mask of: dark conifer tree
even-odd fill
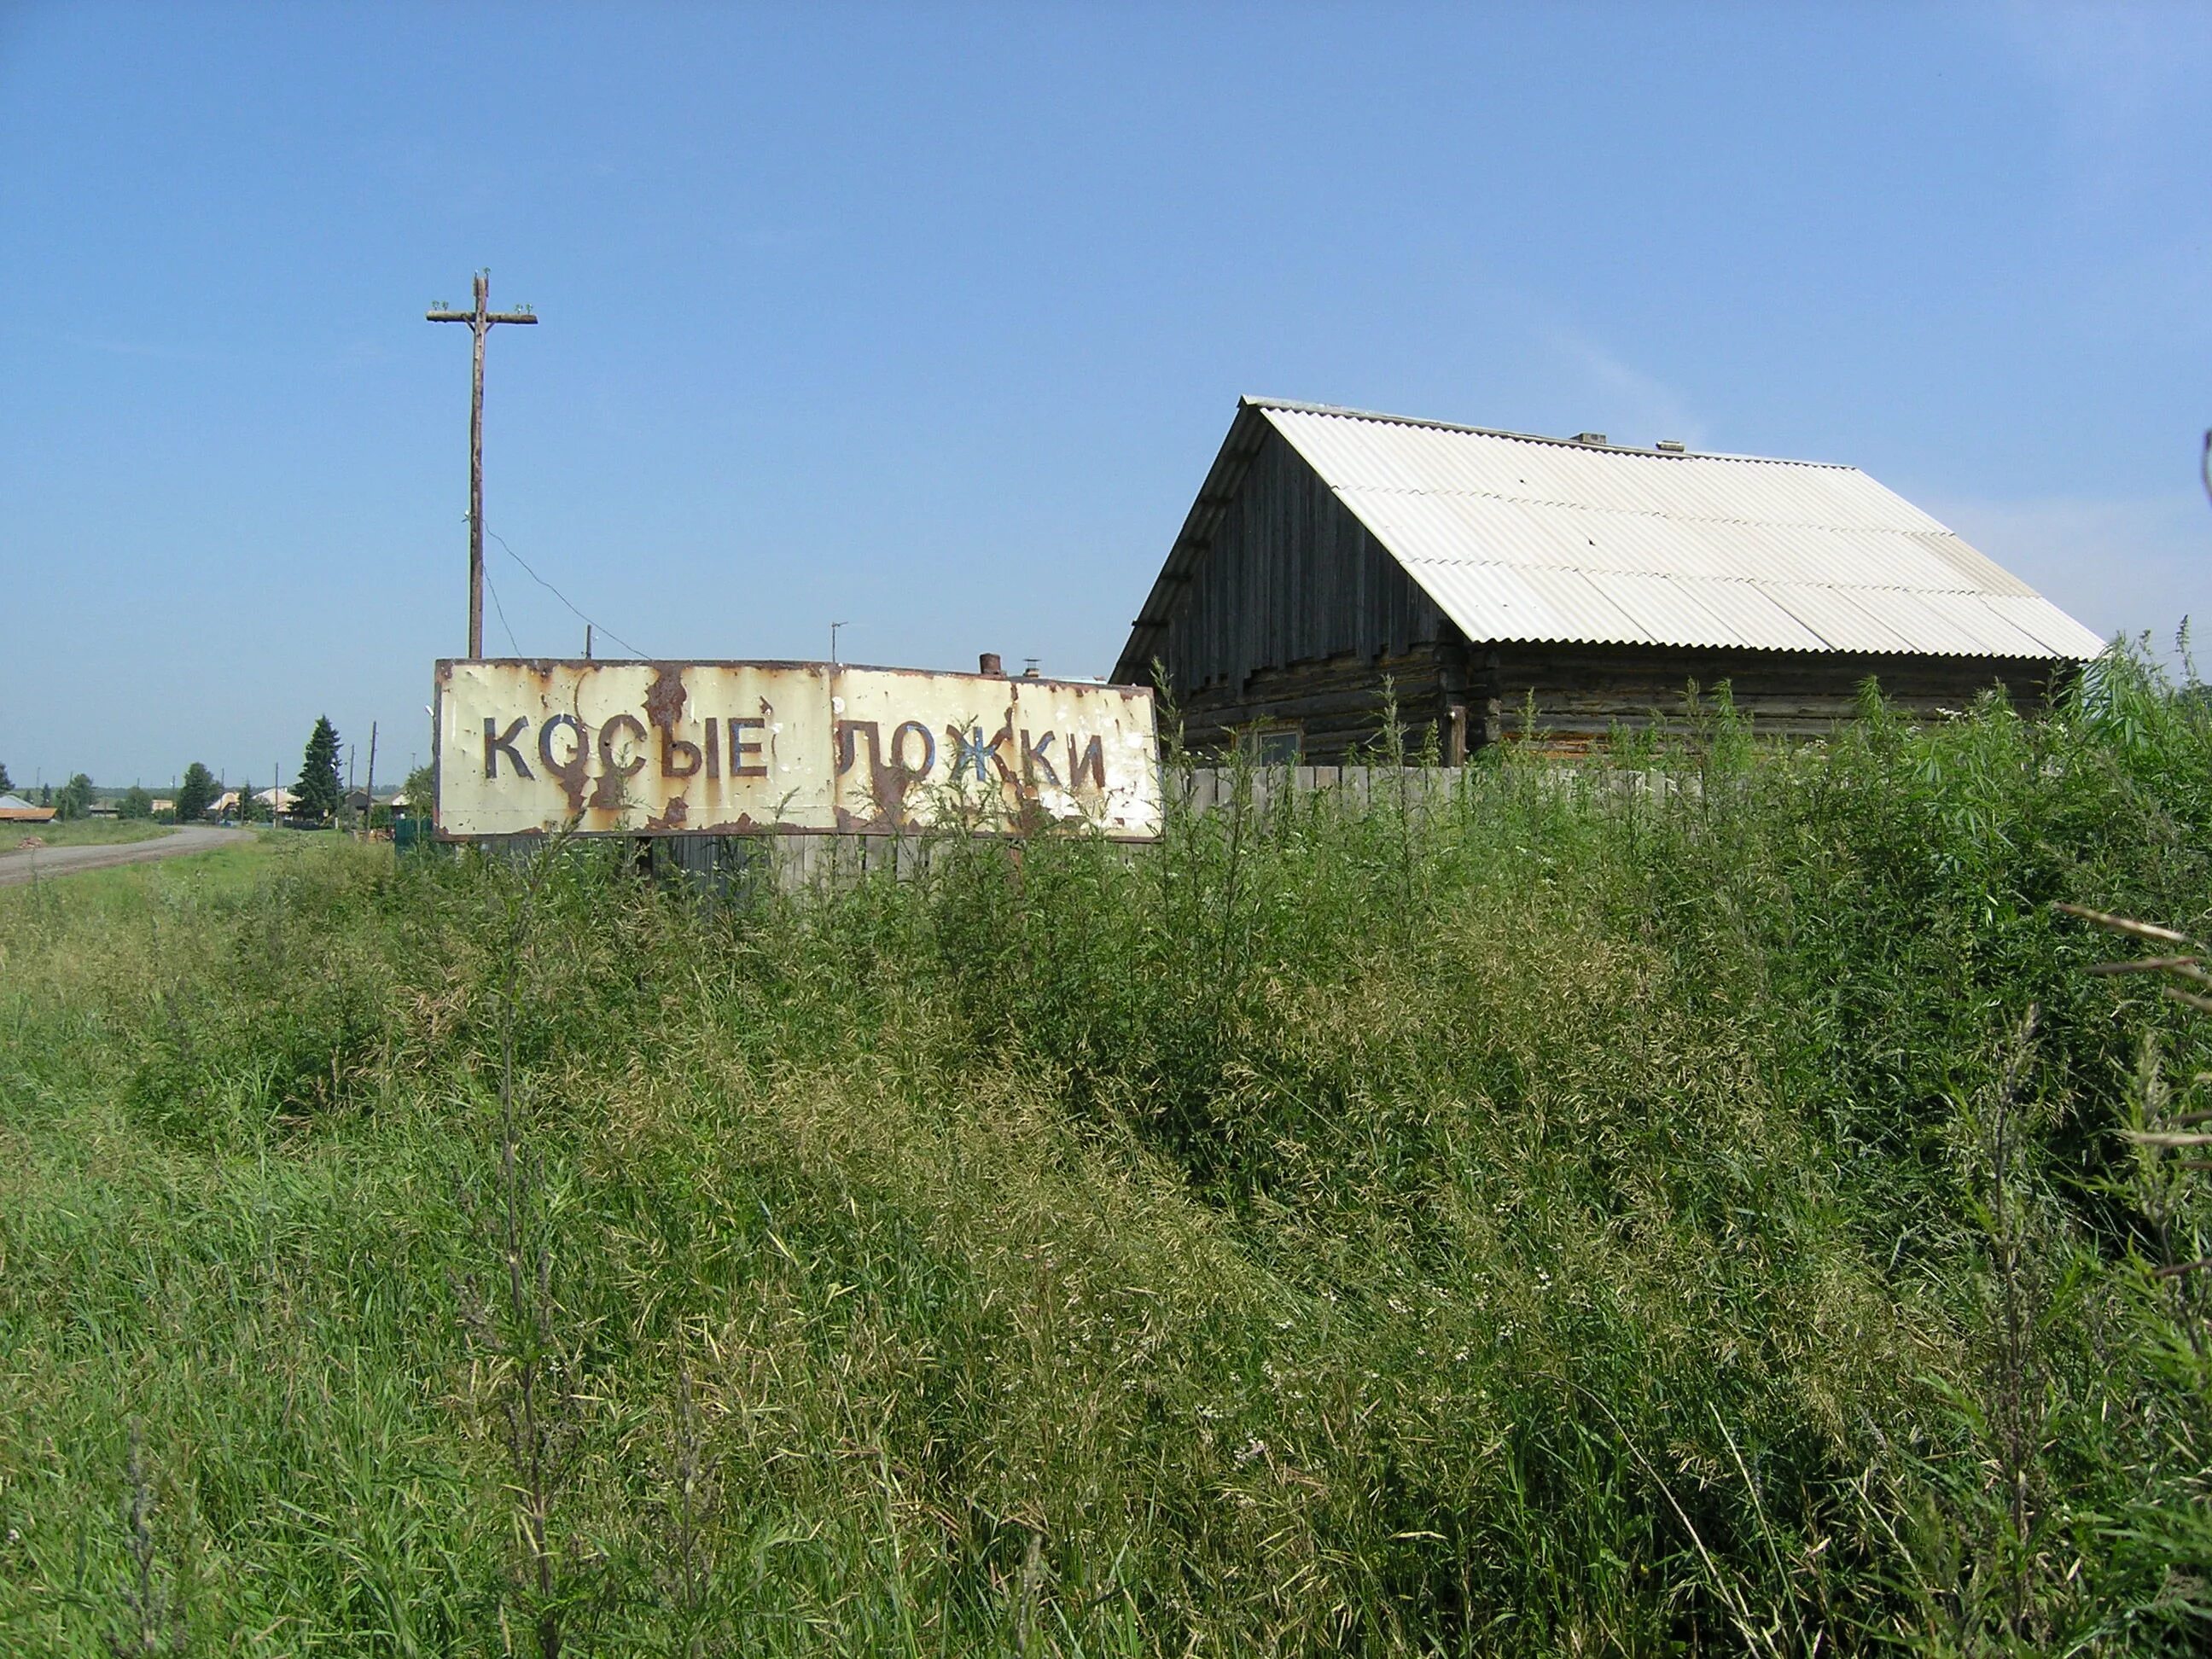
[[[295,821],[316,824],[326,824],[334,819],[342,800],[338,766],[338,733],[326,715],[319,716],[306,745],[301,770],[294,787],[290,811]]]
[[[195,761],[186,768],[180,783],[175,802],[175,817],[179,824],[197,822],[204,816],[217,795],[216,781],[203,763]]]

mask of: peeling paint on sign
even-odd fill
[[[438,662],[435,709],[438,834],[450,839],[574,830],[583,834],[896,833],[960,823],[982,833],[1012,833],[1048,821],[1082,822],[1117,840],[1150,841],[1158,835],[1160,811],[1154,704],[1149,690],[1085,683],[802,663],[567,661],[514,659]]]

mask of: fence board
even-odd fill
[[[842,890],[874,878],[908,882],[925,877],[932,864],[932,843],[914,836],[787,834],[744,837],[683,836],[654,838],[637,855],[656,876],[726,901],[768,891]],[[1466,773],[1442,767],[1297,766],[1178,769],[1164,779],[1163,798],[1174,808],[1198,815],[1234,809],[1243,779],[1245,811],[1255,816],[1282,811],[1298,799],[1334,793],[1346,803],[1387,811],[1400,805],[1422,822],[1449,808]],[[1698,779],[1654,774],[1604,773],[1593,780],[1600,788],[1651,799],[1699,793]],[[1554,786],[1588,787],[1590,782],[1564,774],[1553,780]]]

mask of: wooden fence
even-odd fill
[[[659,878],[720,896],[851,886],[874,876],[910,881],[927,870],[942,840],[921,835],[787,835],[750,836],[682,835],[637,838],[633,844],[638,863]],[[1293,799],[1334,795],[1349,807],[1403,808],[1417,817],[1449,804],[1460,788],[1485,787],[1495,775],[1437,767],[1329,766],[1175,769],[1164,778],[1164,800],[1170,813],[1210,814],[1235,809],[1241,792],[1244,811],[1263,817]],[[1614,793],[1646,795],[1697,793],[1695,776],[1559,767],[1542,773],[1548,787],[1571,787],[1578,778]],[[532,843],[517,840],[516,851]]]
[[[1449,799],[1468,774],[1455,769],[1415,766],[1255,766],[1241,771],[1224,768],[1196,768],[1170,773],[1164,781],[1164,793],[1173,804],[1190,811],[1209,812],[1234,804],[1241,787],[1249,809],[1264,811],[1287,798],[1334,793],[1357,803],[1425,804]]]

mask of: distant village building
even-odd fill
[[[240,812],[242,801],[250,799],[259,811],[280,817],[289,812],[293,800],[292,792],[287,788],[273,787],[252,792],[250,795],[239,789],[228,789],[221,793],[209,805],[208,814],[217,818],[234,817]]]
[[[0,793],[0,822],[22,822],[42,823],[53,820],[57,810],[50,806],[39,806],[15,793]]]
[[[1159,663],[1194,747],[1221,749],[1239,739],[1263,757],[1330,763],[1380,735],[1387,679],[1405,726],[1431,729],[1445,761],[1519,731],[1529,705],[1542,741],[1568,748],[1679,713],[1686,685],[1729,683],[1735,702],[1766,733],[1814,734],[1850,714],[1865,679],[1916,715],[1960,708],[1997,684],[2023,708],[2040,708],[2104,642],[1929,515],[1850,466],[1613,445],[1600,433],[1556,440],[1315,405],[1246,398],[1131,633],[1113,678],[1148,684]]]

